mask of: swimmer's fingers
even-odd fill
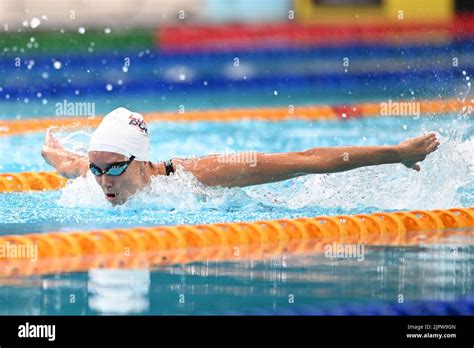
[[[433,141],[427,148],[427,152],[429,153],[433,152],[437,150],[440,144],[440,142],[438,141]]]
[[[53,135],[51,131],[55,128],[58,128],[56,127],[49,127],[46,131],[45,141],[45,145],[53,148],[62,147],[62,146],[58,139]]]
[[[410,169],[412,169],[416,171],[420,171],[421,169],[420,165],[416,162],[402,162],[403,165]]]
[[[47,134],[50,133],[55,130],[57,130],[60,128],[57,126],[49,126],[46,131]]]

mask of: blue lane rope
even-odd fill
[[[268,89],[268,91],[291,92],[296,93],[304,90],[321,91],[347,91],[370,87],[374,90],[384,88],[396,89],[401,88],[416,88],[428,82],[432,83],[443,82],[438,86],[439,90],[449,90],[454,85],[459,84],[462,72],[451,69],[447,70],[432,70],[412,72],[390,73],[338,74],[320,74],[297,76],[274,76],[249,78],[244,80],[237,80],[230,78],[221,78],[217,76],[197,77],[191,82],[172,82],[154,78],[152,75],[142,79],[138,78],[128,79],[121,85],[113,84],[113,91],[106,91],[107,81],[96,79],[90,82],[78,83],[43,82],[38,85],[32,85],[23,80],[22,87],[18,81],[14,87],[4,86],[0,93],[0,99],[8,95],[10,99],[22,98],[26,97],[33,99],[40,93],[43,99],[55,96],[74,96],[77,89],[82,95],[105,95],[113,97],[135,94],[139,95],[148,92],[158,92],[162,93],[171,92],[222,92],[223,89],[234,92],[250,92],[254,90]]]
[[[232,62],[236,56],[244,60],[266,63],[280,59],[284,61],[289,60],[324,59],[335,58],[339,59],[343,56],[347,56],[352,59],[371,58],[391,58],[395,56],[407,58],[432,58],[435,54],[474,53],[474,39],[460,39],[441,44],[415,44],[395,46],[386,44],[345,44],[341,46],[336,46],[305,48],[272,48],[245,50],[236,50],[221,52],[200,52],[168,53],[162,52],[158,49],[152,52],[143,52],[130,51],[84,55],[73,55],[69,53],[63,56],[56,54],[49,56],[35,54],[34,50],[23,52],[16,52],[12,55],[0,54],[0,71],[15,69],[14,60],[17,56],[25,60],[34,60],[36,66],[48,66],[52,68],[52,59],[67,62],[68,66],[79,69],[85,67],[101,67],[105,64],[109,65],[123,66],[124,56],[143,64],[152,63],[161,66],[172,66],[178,63],[195,64],[207,63],[212,67],[217,62]]]

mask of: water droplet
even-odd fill
[[[79,95],[80,93],[80,91],[79,90],[75,90],[74,94],[75,92],[75,95]]]
[[[123,72],[126,72],[124,73],[128,72],[128,67],[124,66],[122,68]]]
[[[402,127],[405,131],[406,129],[407,131],[408,127],[407,125],[403,125]]]
[[[110,34],[111,33],[111,29],[109,28],[105,28],[104,31],[106,34]]]
[[[106,90],[108,91],[112,91],[113,87],[111,84],[107,84],[106,86]]]
[[[48,103],[47,99],[43,99],[42,101],[43,105],[46,105]]]
[[[203,81],[203,85],[206,86],[208,85],[208,81]]]
[[[120,78],[117,82],[118,85],[122,85],[123,83],[123,82]]]
[[[41,75],[43,79],[48,79],[49,78],[49,74],[47,72],[43,72]]]
[[[463,70],[462,73],[465,77],[466,73],[467,75],[466,71]]]
[[[86,30],[85,29],[84,27],[80,27],[79,26],[78,31],[80,34],[84,34]]]
[[[273,93],[276,97],[278,95],[278,91],[274,90]]]
[[[35,17],[36,18],[32,18],[30,22],[30,27],[33,29],[37,28],[41,23],[40,19],[39,19]]]
[[[55,61],[53,64],[54,68],[58,70],[61,69],[62,65],[63,64],[59,61]]]
[[[180,73],[179,76],[179,80],[181,81],[185,81],[186,79],[186,74],[182,73]]]

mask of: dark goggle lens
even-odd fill
[[[112,176],[118,176],[120,175],[127,169],[128,165],[129,164],[124,164],[120,166],[115,166],[111,167],[107,170],[106,174]]]
[[[96,176],[100,176],[104,174],[111,176],[119,176],[124,173],[130,164],[135,158],[134,156],[131,156],[129,160],[125,162],[118,162],[107,167],[106,167],[105,171],[102,171],[102,169],[91,163],[90,163],[89,167],[92,173]]]
[[[94,165],[90,165],[90,169],[92,173],[96,176],[99,176],[103,174],[102,170]]]
[[[100,176],[104,174],[112,176],[118,176],[122,174],[127,169],[128,165],[127,163],[126,163],[119,166],[114,166],[109,168],[104,172],[99,168],[96,166],[91,164],[90,167],[91,172],[96,176]]]

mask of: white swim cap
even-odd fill
[[[147,127],[142,115],[131,111],[123,107],[119,107],[105,116],[100,124],[93,134],[90,141],[88,151],[104,151],[116,153],[129,157],[134,156],[137,161],[150,161],[150,139]]]

